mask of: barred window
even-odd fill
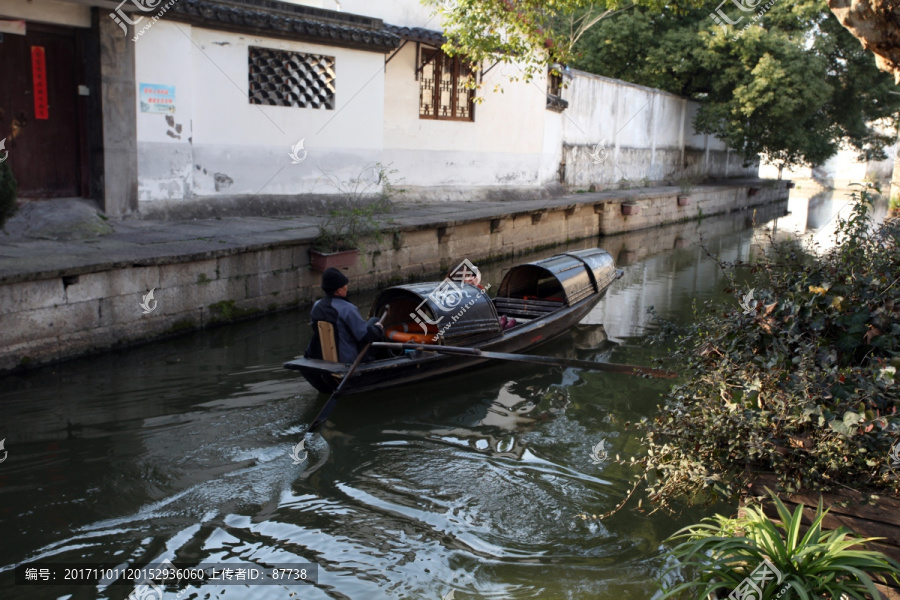
[[[335,57],[250,46],[248,55],[249,77],[249,100],[251,104],[298,107],[303,108],[322,108],[331,110],[335,108]]]
[[[471,70],[468,64],[457,57],[449,56],[439,49],[423,48],[420,54],[420,100],[419,111],[421,119],[432,119],[474,121],[474,90],[466,88],[466,82]]]

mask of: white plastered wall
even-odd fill
[[[382,158],[384,106],[383,54],[222,32],[160,20],[138,40],[136,51],[136,83],[176,85],[176,111],[170,120],[159,114],[138,113],[139,195],[141,202],[189,199],[193,196],[289,196],[312,193],[333,193],[337,190],[325,184],[322,169],[343,182],[360,175],[366,167]],[[252,45],[335,57],[336,105],[334,110],[254,105],[248,99],[248,47]],[[291,147],[304,139],[305,160],[292,165]]]
[[[385,101],[385,160],[391,163],[405,179],[404,185],[419,187],[457,187],[534,186],[542,182],[544,142],[546,80],[539,78],[532,83],[510,82],[499,65],[485,75],[483,89],[478,92],[485,101],[475,105],[475,122],[426,119],[419,118],[420,83],[415,76],[416,46],[410,42],[388,63],[385,77],[388,94]],[[503,86],[503,93],[492,91],[497,82]]]

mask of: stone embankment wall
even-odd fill
[[[228,248],[190,254],[74,268],[62,271],[21,274],[0,284],[0,373],[133,344],[263,313],[308,304],[320,295],[320,274],[309,269],[310,239],[285,239],[254,247]],[[782,184],[765,189],[750,197],[748,186],[710,186],[694,192],[690,206],[678,207],[675,191],[637,193],[640,215],[624,216],[620,208],[624,198],[601,194],[569,197],[552,201],[541,208],[400,227],[385,233],[380,244],[370,246],[348,273],[358,290],[434,275],[440,276],[465,257],[475,262],[509,256],[570,241],[653,226],[708,215],[784,200],[788,195]],[[155,291],[149,314],[140,307],[149,290]]]

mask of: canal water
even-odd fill
[[[371,599],[506,598],[649,600],[656,593],[662,541],[677,529],[712,513],[714,509],[691,507],[674,516],[638,508],[636,499],[608,520],[591,518],[615,507],[629,492],[633,472],[611,459],[639,452],[635,433],[625,425],[653,413],[668,382],[579,370],[508,363],[400,389],[344,398],[325,428],[305,448],[294,450],[325,398],[281,364],[302,353],[309,336],[308,310],[297,310],[0,379],[0,434],[9,456],[0,465],[0,598],[126,598],[133,585],[30,586],[13,584],[13,566],[25,561],[139,566],[167,559],[180,563],[317,564],[318,586],[256,586],[209,584],[185,591],[157,589],[143,598],[234,598]],[[824,228],[846,199],[838,194],[825,199],[794,198],[786,218],[785,204],[600,240],[626,272],[606,297],[575,330],[541,348],[543,354],[649,365],[655,350],[645,340],[654,328],[648,307],[676,321],[690,318],[693,304],[722,294],[723,276],[707,251],[726,260],[746,259],[765,232],[804,229],[811,218]],[[560,248],[483,267],[484,281],[498,285],[505,270],[519,261],[557,253]],[[355,294],[351,299],[367,307],[372,294]],[[593,450],[601,442],[610,457],[605,459]],[[571,245],[576,248],[598,245],[596,239]]]

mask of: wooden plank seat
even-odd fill
[[[335,333],[333,325],[325,321],[318,321],[318,330],[323,360],[331,362],[339,362]]]
[[[326,321],[318,321],[318,329],[320,338],[323,360],[330,362],[340,363],[334,326]],[[332,377],[339,381],[343,379],[344,373],[331,373]]]
[[[498,313],[513,318],[539,318],[554,312],[564,307],[566,302],[555,300],[514,298],[498,297],[493,300]]]

